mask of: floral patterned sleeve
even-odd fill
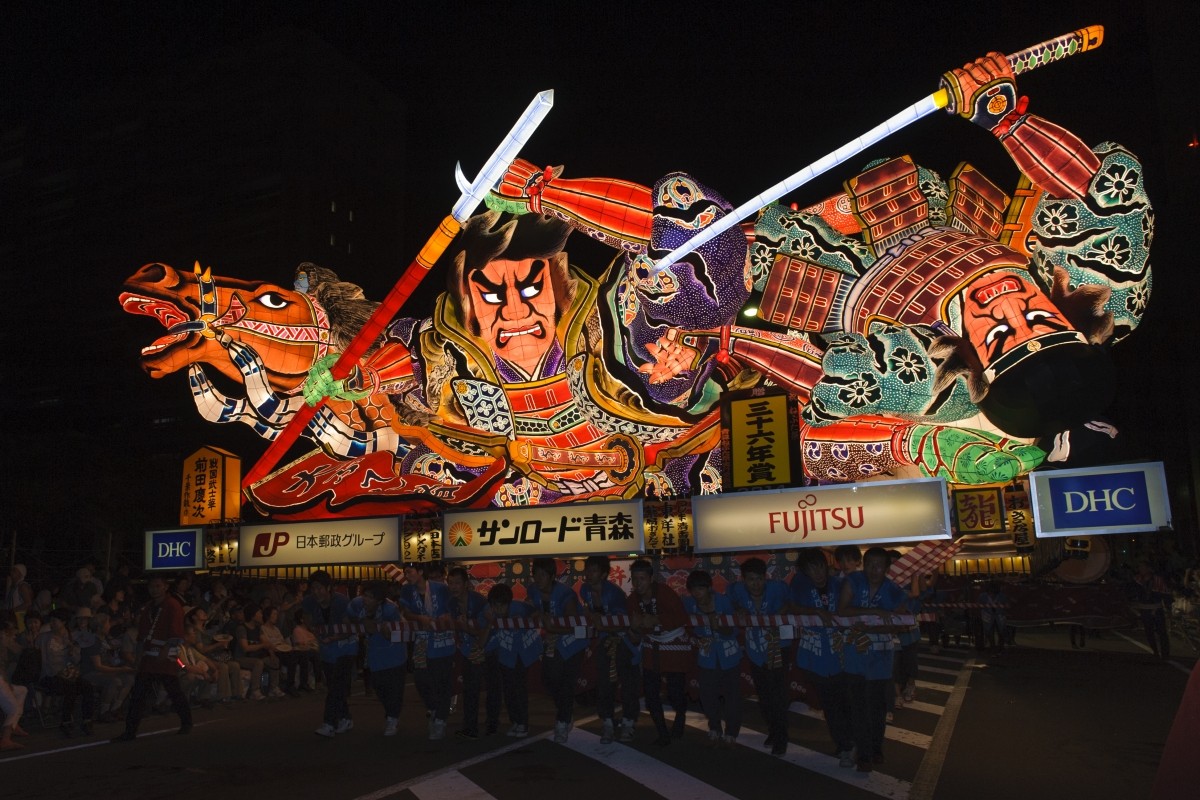
[[[1112,290],[1102,310],[1113,313],[1114,328],[1109,341],[1119,341],[1136,328],[1145,310],[1152,286],[1149,252],[1154,232],[1154,214],[1144,188],[1142,164],[1132,153],[1115,143],[1103,143],[1093,150],[1101,162],[1083,197],[1078,199],[1041,198],[1033,218],[1033,233],[1038,243],[1031,262],[1036,276],[1044,286],[1052,285],[1055,268],[1065,269],[1071,287],[1095,286]]]

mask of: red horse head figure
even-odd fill
[[[302,385],[312,364],[333,349],[340,349],[365,318],[361,312],[350,315],[352,319],[330,321],[323,298],[336,286],[334,303],[344,309],[348,305],[373,307],[355,286],[339,282],[333,274],[315,265],[302,264],[297,272],[295,289],[260,281],[245,281],[217,276],[197,264],[190,274],[160,263],[147,264],[126,280],[120,301],[124,311],[156,317],[169,332],[141,350],[141,366],[155,379],[195,364],[207,364],[232,380],[243,381],[243,373],[230,357],[229,346],[232,341],[250,348],[261,358],[270,387],[281,394],[293,393]]]

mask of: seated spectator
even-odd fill
[[[107,614],[99,613],[91,619],[90,639],[80,642],[81,654],[80,670],[84,680],[95,688],[99,697],[96,722],[109,723],[119,721],[118,710],[124,702],[133,686],[134,672],[132,667],[121,664],[120,654],[116,644],[109,641],[108,636],[111,629],[111,619]]]
[[[37,612],[43,622],[49,613],[54,610],[55,606],[52,595],[49,589],[41,589],[35,596],[32,610]]]
[[[25,564],[15,564],[11,568],[5,584],[3,596],[0,596],[0,609],[7,610],[13,614],[19,629],[25,613],[33,607],[33,594],[30,584],[25,581],[26,569]]]
[[[115,622],[119,621],[127,623],[131,618],[132,611],[127,599],[125,589],[112,587],[104,597],[103,611],[109,615],[110,621]]]
[[[7,654],[21,650],[16,643],[17,629],[15,617],[9,617],[0,622],[0,751],[19,749],[23,748],[22,744],[13,741],[14,736],[27,736],[28,734],[19,724],[24,709],[27,687],[9,684],[8,673],[5,667]]]
[[[76,608],[71,618],[70,633],[72,643],[81,648],[91,643],[94,638],[90,628],[93,612],[89,607]]]
[[[309,676],[311,671],[319,680],[320,674],[319,665],[319,642],[308,626],[308,621],[303,609],[298,606],[293,611],[293,626],[291,634],[291,641],[298,669],[298,685],[293,686],[301,692],[310,692],[315,690],[309,685]],[[288,676],[291,681],[296,682],[297,675]]]
[[[80,731],[86,735],[91,735],[95,689],[82,679],[79,667],[80,655],[79,648],[73,644],[67,626],[70,615],[66,609],[56,609],[49,617],[49,629],[44,629],[37,638],[42,660],[42,674],[38,687],[47,694],[63,697],[63,703],[60,730],[69,737],[73,731],[73,712],[76,699],[81,699],[81,716]]]
[[[292,647],[278,627],[279,613],[278,608],[272,607],[263,610],[263,623],[261,627],[261,640],[271,646],[271,651],[284,671],[284,679],[281,694],[286,694],[290,696],[298,696],[296,690],[292,688],[295,678],[294,674],[297,670],[298,662],[293,653]]]
[[[244,696],[241,684],[240,666],[233,658],[231,650],[232,638],[221,634],[214,634],[208,625],[210,621],[208,613],[200,606],[186,613],[184,621],[187,628],[194,628],[196,635],[195,643],[190,645],[199,655],[206,659],[215,678],[218,702],[227,705]]]
[[[185,618],[183,642],[180,648],[179,659],[183,665],[183,670],[179,677],[180,687],[184,695],[190,702],[194,695],[202,707],[211,708],[213,703],[206,695],[217,692],[217,674],[210,661],[201,653],[196,648],[200,641],[198,633],[194,625],[188,625]]]
[[[261,677],[264,669],[268,671],[269,679],[269,693],[273,696],[284,696],[279,687],[279,660],[274,656],[273,646],[261,640],[262,610],[256,605],[252,603],[235,612],[235,621],[239,615],[243,618],[234,631],[234,657],[241,666],[251,672],[249,700],[264,700],[264,695],[261,689]]]

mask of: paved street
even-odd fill
[[[197,711],[196,727],[189,737],[176,736],[174,716],[151,716],[136,743],[117,745],[106,742],[120,727],[100,727],[95,738],[68,740],[30,718],[30,749],[0,760],[0,784],[6,797],[63,799],[134,795],[147,798],[242,797],[414,798],[440,800],[528,798],[549,793],[572,800],[665,798],[763,798],[802,788],[806,798],[963,798],[1074,796],[1137,798],[1146,795],[1193,659],[1159,664],[1140,648],[1133,632],[1091,637],[1086,650],[1071,650],[1065,627],[1021,632],[1016,649],[988,657],[962,646],[921,654],[917,704],[897,710],[887,732],[886,761],[867,777],[837,766],[820,715],[796,703],[791,718],[791,744],[785,757],[773,757],[764,749],[761,717],[751,701],[739,745],[731,751],[709,747],[702,716],[692,712],[684,739],[660,749],[646,725],[634,745],[600,745],[598,724],[586,706],[576,710],[579,723],[565,747],[549,740],[550,706],[540,694],[533,694],[531,738],[427,741],[419,703],[410,682],[400,736],[384,739],[379,705],[356,684],[352,705],[356,729],[331,741],[312,735],[320,715],[321,696],[241,705],[230,710]]]

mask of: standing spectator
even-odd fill
[[[629,598],[631,617],[631,630],[638,638],[642,651],[643,693],[648,711],[658,734],[656,745],[668,746],[673,738],[682,738],[686,726],[686,673],[691,661],[691,644],[686,632],[687,616],[680,598],[668,585],[654,581],[654,567],[647,559],[638,559],[631,564],[630,571],[633,588]],[[662,684],[665,677],[668,697],[674,709],[675,716],[672,728],[667,728],[662,700]]]
[[[1142,621],[1148,643],[1158,659],[1165,660],[1170,657],[1170,642],[1166,626],[1166,609],[1171,600],[1171,593],[1164,576],[1155,572],[1148,562],[1142,561],[1138,564],[1134,580],[1134,602]]]
[[[573,726],[573,714],[576,686],[587,638],[574,636],[575,626],[553,624],[553,618],[571,616],[578,614],[578,599],[572,590],[557,580],[557,561],[552,558],[538,558],[531,563],[533,585],[529,590],[528,601],[533,607],[543,632],[542,679],[545,688],[555,703],[556,713],[554,742],[565,743]]]
[[[857,751],[857,770],[864,772],[872,771],[873,765],[884,760],[882,749],[887,709],[887,687],[892,678],[894,650],[892,633],[900,630],[877,630],[869,634],[851,629],[852,640],[843,649],[853,728]],[[862,572],[852,572],[842,583],[839,613],[843,615],[881,615],[887,618],[887,612],[906,609],[906,596],[902,589],[886,577],[889,556],[883,548],[873,547],[865,553]]]
[[[844,636],[834,625],[833,616],[838,612],[841,579],[832,575],[824,554],[819,548],[809,548],[801,551],[791,586],[791,600],[797,614],[819,616],[824,624],[820,627],[806,626],[802,628],[797,648],[796,663],[806,674],[816,689],[841,768],[855,767],[854,740],[846,676],[842,669],[841,658]]]
[[[488,615],[497,647],[497,657],[500,665],[506,705],[511,725],[506,735],[511,738],[524,738],[528,736],[528,697],[527,668],[537,660],[541,651],[541,636],[536,628],[513,629],[504,627],[502,621],[508,619],[523,619],[532,617],[533,608],[524,602],[514,600],[511,588],[504,584],[495,584],[488,594]]]
[[[74,608],[91,607],[91,597],[99,592],[99,582],[93,580],[92,572],[89,567],[83,566],[77,570],[74,578],[63,588],[62,597],[64,604]]]
[[[326,688],[326,696],[322,724],[314,733],[326,737],[332,737],[339,733],[345,733],[353,729],[348,703],[353,667],[358,645],[357,636],[323,631],[319,634],[320,647],[319,652]],[[302,603],[305,617],[318,626],[340,625],[346,622],[349,600],[344,595],[333,592],[333,579],[326,570],[316,570],[309,577],[311,592]]]
[[[628,607],[627,598],[622,590],[608,579],[612,567],[607,556],[593,555],[585,559],[584,582],[579,591],[583,608],[589,617],[596,636],[592,643],[597,685],[596,708],[602,723],[601,744],[612,743],[614,736],[615,684],[620,683],[623,716],[617,736],[621,742],[633,741],[633,731],[640,712],[640,686],[641,682],[640,649],[632,640],[625,625],[605,626],[600,624],[599,617],[609,615],[626,615]]]
[[[27,686],[9,684],[7,667],[7,654],[20,649],[16,644],[17,626],[13,619],[6,618],[0,621],[0,717],[0,751],[19,749],[23,748],[22,744],[13,741],[13,736],[27,736],[28,734],[19,724],[24,708],[27,691]]]
[[[898,632],[896,636],[897,647],[893,675],[894,680],[895,704],[898,708],[916,700],[916,683],[919,667],[918,655],[921,637],[921,631],[916,618],[921,612],[921,597],[923,593],[921,574],[916,574],[909,587],[909,597],[906,610],[914,615],[913,624]],[[1001,616],[1000,636],[1003,641],[1003,616]]]
[[[727,596],[712,591],[712,576],[706,572],[697,570],[690,573],[687,580],[688,596],[683,598],[684,609],[690,614],[705,617],[706,623],[693,626],[699,675],[701,704],[708,722],[710,743],[733,746],[740,731],[742,716],[742,695],[740,673],[742,651],[735,629],[716,623],[715,618],[719,615],[730,615],[734,613],[734,607]]]
[[[25,579],[27,572],[25,564],[14,564],[11,568],[5,582],[4,591],[0,601],[0,610],[7,610],[14,615],[18,629],[22,628],[25,614],[33,607],[33,594],[31,586]]]
[[[478,739],[479,696],[485,684],[487,696],[486,715],[486,733],[492,736],[498,729],[502,698],[501,679],[495,642],[489,641],[486,611],[488,606],[486,598],[472,590],[469,573],[463,567],[453,567],[447,575],[447,585],[450,596],[450,611],[458,632],[458,645],[463,683],[463,727],[455,735],[461,738]]]
[[[783,651],[790,641],[782,636],[778,626],[745,627],[746,652],[752,666],[752,675],[761,710],[768,729],[766,744],[776,756],[786,753],[788,741],[788,666]],[[741,564],[742,581],[732,585],[728,592],[730,601],[739,616],[785,613],[790,605],[790,593],[787,586],[780,580],[766,580],[766,562],[757,557],[748,559]]]
[[[986,649],[995,649],[1003,651],[1006,641],[1006,607],[1008,603],[1008,599],[998,581],[990,581],[979,595],[981,631],[981,648]]]
[[[67,625],[69,614],[66,608],[53,610],[49,619],[49,628],[41,631],[38,638],[38,645],[41,653],[42,671],[39,687],[47,694],[60,696],[64,699],[60,729],[68,737],[73,734],[73,709],[77,698],[81,699],[81,733],[91,736],[93,708],[95,692],[91,685],[83,681],[79,668],[80,658],[80,648],[73,643]]]
[[[138,617],[137,629],[140,648],[136,677],[130,697],[125,731],[111,741],[118,742],[135,740],[146,703],[146,696],[154,686],[162,686],[180,718],[179,734],[191,733],[192,725],[191,711],[179,683],[180,664],[178,657],[184,634],[183,609],[176,599],[169,595],[165,578],[154,574],[147,583],[150,600],[141,610]]]
[[[81,645],[81,672],[84,680],[93,686],[99,696],[96,722],[110,723],[118,721],[117,711],[131,692],[134,680],[134,671],[131,667],[120,664],[119,654],[114,653],[108,635],[111,629],[111,620],[108,614],[100,613],[91,618],[91,638],[85,645]]]
[[[397,606],[386,599],[386,590],[381,583],[365,585],[363,593],[350,601],[347,610],[347,619],[362,620],[368,633],[366,642],[368,667],[371,673],[374,692],[382,705],[385,716],[384,736],[393,736],[397,734],[399,717],[402,707],[406,673],[405,666],[407,655],[405,643],[392,640],[390,628],[382,627],[387,623],[395,623],[401,621],[401,614]]]
[[[454,632],[450,628],[449,594],[445,584],[428,579],[428,565],[410,566],[405,569],[406,582],[401,591],[400,602],[405,618],[418,624],[424,629],[417,632],[413,645],[414,680],[429,717],[428,735],[431,740],[444,739],[446,722],[449,716],[452,690],[452,675],[455,646]]]

